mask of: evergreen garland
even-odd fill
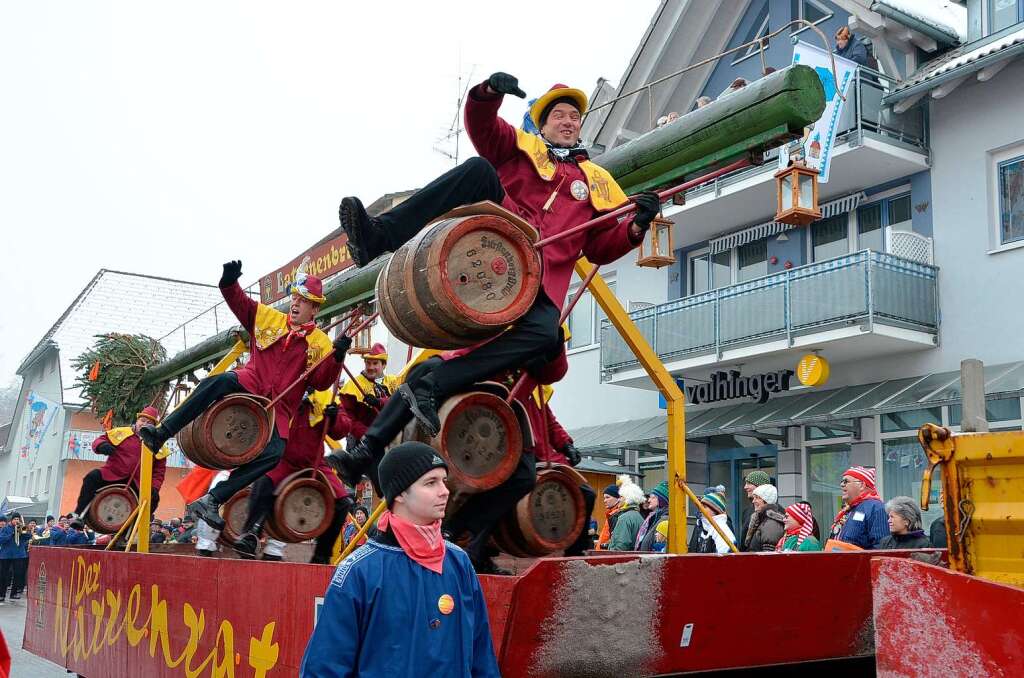
[[[135,422],[137,413],[147,406],[155,403],[159,410],[164,391],[164,385],[150,385],[143,382],[143,376],[148,368],[166,360],[166,351],[157,340],[147,336],[111,333],[97,336],[97,341],[93,346],[71,362],[78,375],[75,384],[89,401],[92,412],[102,419],[107,427],[129,425]]]

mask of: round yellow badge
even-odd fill
[[[438,601],[438,608],[441,613],[445,615],[451,614],[454,609],[455,605],[454,601],[451,595],[447,594],[443,594]]]
[[[815,354],[809,354],[802,357],[796,368],[796,374],[799,381],[803,384],[810,387],[820,386],[826,383],[830,374],[830,367],[828,361],[824,358]]]

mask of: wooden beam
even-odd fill
[[[953,91],[969,77],[969,74],[955,79],[944,82],[937,87],[931,90],[931,97],[934,99],[939,99],[943,98]]]
[[[981,82],[987,82],[996,76],[1004,68],[1011,63],[1012,59],[1008,58],[999,62],[989,65],[977,72],[977,80]]]
[[[878,59],[883,71],[887,74],[894,76],[900,72],[897,66],[896,62],[889,45],[884,36],[879,39],[874,41],[875,54]]]
[[[927,94],[927,91],[922,91],[898,102],[892,107],[895,114],[903,114],[917,103],[922,98]]]

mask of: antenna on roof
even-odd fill
[[[455,111],[452,121],[446,133],[435,140],[434,150],[444,156],[452,160],[455,165],[459,164],[460,154],[460,138],[464,130],[462,126],[461,110],[476,68],[471,69],[469,76],[463,79],[461,68],[461,53],[460,55],[457,83],[457,97]],[[448,145],[454,143],[454,150]]]

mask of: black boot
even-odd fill
[[[241,558],[250,560],[255,559],[257,550],[259,545],[259,539],[257,535],[251,532],[246,532],[233,544],[233,549]]]
[[[411,388],[407,383],[400,386],[398,392],[407,402],[412,413],[429,436],[433,437],[438,435],[440,428],[440,423],[438,413],[439,400],[429,379],[425,378],[419,381],[415,389]]]
[[[199,499],[189,504],[187,508],[193,515],[197,519],[201,519],[213,528],[217,530],[223,530],[225,523],[219,512],[219,505],[209,493]]]
[[[138,431],[137,434],[144,444],[155,454],[161,449],[168,439],[172,436],[163,425],[154,426],[149,425],[141,427]]]
[[[374,456],[365,440],[361,440],[346,452],[336,452],[327,456],[326,462],[334,469],[345,484],[354,488],[360,481],[365,473],[373,466]]]
[[[339,218],[342,227],[348,237],[347,247],[354,262],[357,267],[362,267],[384,252],[388,251],[388,246],[385,235],[378,224],[367,213],[360,200],[355,197],[347,197],[342,200],[339,210]]]
[[[498,567],[492,558],[488,557],[471,558],[471,562],[477,574],[483,574],[505,576],[510,576],[514,574],[511,571]]]
[[[284,560],[282,556],[264,553],[260,559],[264,561],[279,562]]]

